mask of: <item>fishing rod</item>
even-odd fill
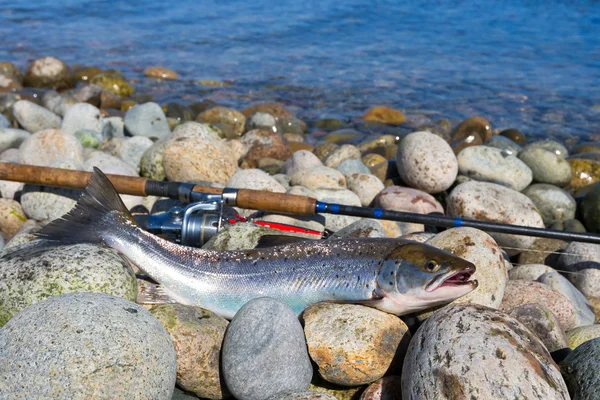
[[[477,220],[457,218],[434,214],[422,214],[374,208],[333,204],[319,201],[311,197],[248,189],[220,188],[209,187],[182,182],[172,182],[152,180],[145,178],[106,174],[118,193],[140,196],[154,196],[171,198],[191,204],[185,208],[176,210],[154,223],[156,228],[164,227],[168,229],[183,228],[182,236],[184,245],[188,234],[200,235],[198,226],[204,222],[193,218],[193,213],[197,211],[209,211],[222,214],[224,206],[245,208],[270,212],[297,215],[312,215],[324,213],[414,223],[446,228],[469,227],[491,232],[600,244],[600,235],[584,232],[568,232],[549,229]],[[90,177],[90,172],[0,162],[0,180],[16,181],[31,184],[79,189],[85,188]],[[220,228],[221,217],[212,221],[210,226],[216,230]]]

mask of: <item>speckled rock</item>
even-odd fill
[[[20,228],[27,219],[23,210],[19,202],[8,198],[0,198],[0,231],[3,237],[10,239]]]
[[[573,286],[569,281],[569,280],[557,272],[551,271],[540,276],[537,281],[542,283],[558,291],[569,300],[574,307],[576,319],[574,327],[577,327],[594,324],[595,318],[594,312],[589,302],[582,293]]]
[[[192,393],[199,397],[216,400],[226,398],[228,394],[220,377],[220,352],[228,321],[211,312],[198,307],[187,306],[179,304],[165,304],[152,307],[149,312],[158,319],[168,332],[174,345],[177,357],[177,384],[188,392]]]
[[[402,375],[402,398],[406,400],[429,399],[444,399],[451,400],[465,398],[476,394],[478,399],[570,399],[558,368],[539,339],[515,319],[499,311],[482,306],[461,304],[447,307],[437,312],[420,327],[412,341],[407,353]]]
[[[361,156],[361,152],[356,146],[349,144],[344,144],[337,148],[330,154],[325,158],[324,163],[327,167],[334,168],[339,167],[340,163],[346,160],[352,160],[350,159],[360,160]]]
[[[492,136],[489,140],[484,143],[486,147],[487,146],[497,148],[504,151],[505,155],[506,154],[517,156],[518,154],[523,148],[512,140],[500,134]]]
[[[135,169],[138,174],[140,169],[141,160],[144,154],[154,143],[151,139],[143,136],[134,136],[136,137],[129,138],[122,143],[119,150],[119,158],[120,158]]]
[[[600,357],[600,337],[581,344],[560,363],[560,366],[563,376],[573,400],[597,400],[600,396],[600,370],[598,360]]]
[[[299,185],[304,186],[310,189],[346,189],[347,186],[345,177],[342,173],[335,169],[323,166],[319,166],[308,169],[302,169],[295,172],[291,175],[291,185]]]
[[[73,87],[75,82],[71,71],[65,63],[54,57],[43,57],[33,61],[29,66],[23,78],[23,82],[24,86],[50,88],[58,90],[68,89]]]
[[[400,142],[396,156],[396,162],[399,174],[406,183],[410,186],[424,191],[428,193],[438,193],[450,187],[456,178],[458,170],[458,164],[453,151],[446,141],[436,135],[429,132],[415,132],[408,135]]]
[[[249,168],[256,168],[263,159],[270,158],[283,162],[289,159],[292,153],[288,145],[283,140],[279,133],[265,130],[253,130],[247,133],[238,141],[233,139],[234,142],[242,143],[247,150],[246,151],[244,162]]]
[[[568,189],[572,192],[584,187],[600,181],[600,161],[581,159],[569,159],[568,162],[571,167],[572,173],[572,178]]]
[[[322,189],[313,189],[316,199],[323,202],[335,204],[339,204],[355,206],[361,206],[360,198],[352,191],[344,189],[340,190]],[[324,214],[325,220],[325,226],[326,228],[335,232],[361,219],[358,217],[344,215]]]
[[[167,141],[165,140],[159,140],[145,151],[140,160],[140,175],[144,177],[159,181],[164,180],[166,176],[163,165],[163,153],[164,147]]]
[[[581,345],[581,344],[593,339],[600,338],[600,324],[590,324],[590,325],[578,327],[568,331],[566,333],[569,345],[573,349],[574,349]]]
[[[457,256],[465,259],[476,265],[476,272],[471,276],[478,281],[478,287],[470,293],[455,300],[450,304],[459,304],[463,303],[484,305],[493,308],[498,308],[502,301],[508,277],[507,270],[507,263],[504,258],[501,250],[493,239],[485,232],[472,228],[463,227],[446,230],[429,239],[425,243],[449,252]],[[423,320],[432,316],[432,309],[417,314],[418,320]]]
[[[375,206],[381,208],[388,210],[403,211],[425,214],[434,213],[444,213],[443,207],[434,197],[427,193],[422,191],[410,188],[398,186],[388,186],[377,196]]]
[[[288,117],[294,117],[294,114],[285,107],[282,103],[276,102],[262,102],[250,106],[246,108],[241,111],[244,116],[248,117],[257,112],[262,112],[270,114],[277,118]]]
[[[236,110],[231,108],[217,106],[209,109],[200,114],[196,118],[196,122],[201,122],[218,125],[220,124],[228,126],[232,130],[234,135],[241,136],[244,131],[246,121],[246,117],[243,114]]]
[[[370,385],[368,387],[361,395],[359,400],[402,400],[401,377],[392,375],[393,376],[386,376],[376,381]]]
[[[539,282],[522,280],[509,280],[506,285],[503,299],[499,309],[505,312],[510,312],[515,308],[525,304],[539,304],[547,306],[552,311],[559,321],[564,330],[572,329],[576,324],[576,313],[575,308],[569,300],[558,291],[550,287]]]
[[[250,131],[256,129],[264,130],[268,130],[274,132],[280,132],[281,134],[281,129],[279,125],[278,121],[275,117],[270,114],[261,112],[257,112],[246,118],[245,127],[245,132]]]
[[[534,281],[546,273],[555,271],[552,267],[542,264],[523,264],[515,267],[508,272],[509,278],[511,280],[527,280]]]
[[[27,131],[18,129],[6,128],[2,128],[0,131],[0,153],[12,148],[18,148],[23,141],[27,139],[31,135]]]
[[[540,339],[549,352],[555,351],[569,347],[568,341],[564,331],[556,317],[549,308],[541,304],[525,304],[510,311],[510,315],[518,320]]]
[[[510,224],[544,228],[543,221],[536,207],[528,197],[512,189],[494,183],[470,181],[456,186],[447,198],[447,213],[451,216]],[[498,233],[490,233],[500,246],[512,248],[506,251],[510,254],[515,254],[524,249],[528,249],[536,241],[534,237],[521,236]]]
[[[145,136],[151,138],[155,138],[159,139],[167,137],[171,132],[171,131],[162,108],[158,104],[151,102],[135,105],[128,110],[124,118],[125,129],[133,136]]]
[[[351,387],[347,387],[338,385],[334,385],[322,380],[316,384],[311,384],[309,387],[310,390],[320,393],[327,394],[334,396],[338,400],[356,400],[359,393],[365,386]]]
[[[19,147],[19,153],[20,163],[41,166],[49,166],[55,162],[67,159],[82,163],[84,160],[83,148],[75,136],[66,133],[60,130],[53,129],[49,129],[35,133],[26,139]]]
[[[522,190],[530,184],[532,180],[532,173],[530,168],[523,162],[513,155],[508,155],[501,150],[496,148],[485,146],[474,146],[463,149],[457,156],[459,173],[478,181],[490,182],[502,185],[518,191]]]
[[[54,90],[49,90],[42,95],[41,101],[41,105],[53,113],[63,118],[69,108],[80,102],[74,96],[68,95],[64,91],[62,95]]]
[[[151,78],[164,79],[173,80],[179,78],[179,75],[174,71],[168,68],[157,66],[153,66],[145,69],[143,74]]]
[[[235,398],[253,400],[266,399],[280,392],[307,390],[310,383],[313,371],[307,351],[302,327],[295,314],[289,307],[274,299],[264,297],[252,300],[244,305],[236,314],[229,325],[223,342],[222,355],[222,368],[224,381]]]
[[[292,176],[297,172],[301,170],[307,170],[312,168],[324,166],[319,158],[314,154],[307,150],[301,150],[294,153],[288,161],[284,165],[283,170],[287,175]]]
[[[479,136],[483,143],[487,141],[491,138],[493,134],[493,130],[491,124],[487,119],[477,116],[473,116],[475,117],[470,117],[464,120],[458,125],[454,129],[451,134],[453,140],[456,140],[468,137],[472,135]]]
[[[564,252],[559,259],[559,269],[575,273],[567,273],[567,277],[576,288],[583,293],[586,297],[600,299],[600,245],[576,242],[571,242],[566,248]]]
[[[263,171],[258,169],[248,169],[244,170],[239,170],[229,179],[225,185],[226,187],[261,190],[278,193],[285,193],[287,190],[272,177]]]
[[[0,378],[3,383],[2,393],[8,398],[17,400],[37,398],[56,399],[113,398],[132,399],[151,398],[159,400],[171,400],[175,383],[175,353],[169,336],[159,322],[140,306],[122,298],[96,293],[75,293],[50,298],[24,310],[9,322],[0,332]]]
[[[556,186],[548,184],[539,183],[531,185],[522,192],[532,200],[542,217],[543,221],[546,226],[550,226],[556,222],[562,222],[575,218],[576,204],[575,199],[566,191]]]
[[[163,165],[167,179],[171,181],[194,181],[201,180],[215,182],[224,184],[233,176],[237,169],[237,160],[222,140],[207,140],[200,137],[181,137],[168,140],[163,149]]]
[[[401,320],[394,316],[375,309],[359,305],[322,303],[308,308],[303,315],[306,340],[311,358],[318,366],[320,376],[328,382],[348,386],[354,386],[372,382],[382,377],[387,372],[400,371],[405,352],[411,337],[408,328]]]
[[[333,394],[327,393],[322,393],[314,391],[308,390],[303,391],[299,391],[279,393],[272,396],[267,400],[338,400]]]
[[[354,173],[345,175],[348,189],[352,191],[358,195],[362,205],[365,206],[369,206],[377,195],[384,189],[384,183],[378,178],[371,174]]]
[[[101,133],[104,122],[99,109],[90,104],[84,103],[80,103],[69,108],[65,115],[61,126],[61,130],[68,134],[72,134],[81,129],[87,129],[99,132]]]
[[[551,151],[531,145],[527,145],[518,155],[519,159],[525,163],[531,169],[533,176],[535,182],[551,184],[556,186],[563,187],[567,185],[571,180],[571,168],[568,162],[562,157]]]
[[[18,100],[13,107],[13,113],[16,120],[18,121],[20,126],[30,133],[34,133],[46,129],[58,129],[61,125],[61,119],[59,116],[44,108],[27,100]]]
[[[132,301],[136,300],[137,288],[134,274],[129,265],[116,251],[99,246],[86,244],[81,244],[54,248],[32,256],[20,255],[17,251],[9,257],[1,260],[0,277],[0,327],[25,307],[51,296],[74,292],[99,292],[122,297]]]

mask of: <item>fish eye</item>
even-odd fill
[[[439,268],[439,264],[434,260],[428,260],[424,263],[424,267],[425,271],[430,272],[436,272]]]

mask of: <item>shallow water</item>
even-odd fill
[[[187,102],[208,98],[239,108],[255,100],[276,99],[291,105],[301,118],[309,120],[326,117],[349,118],[359,116],[371,105],[385,104],[404,110],[410,119],[426,122],[444,117],[455,120],[474,115],[485,115],[498,128],[515,127],[533,135],[567,137],[600,134],[600,3],[596,1],[510,1],[477,3],[464,1],[416,1],[412,2],[348,0],[343,2],[330,0],[298,2],[265,0],[216,2],[183,0],[176,2],[149,0],[144,2],[56,0],[25,1],[15,0],[11,2],[0,1],[0,59],[11,61],[25,69],[29,61],[42,55],[54,55],[69,63],[118,68],[135,81],[139,92],[150,92],[161,102],[172,100]],[[182,74],[182,81],[164,84],[144,78],[141,72],[148,65],[165,65]],[[209,88],[196,82],[201,79],[233,82],[225,88]]]

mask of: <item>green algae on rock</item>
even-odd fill
[[[122,97],[128,97],[134,94],[135,90],[125,79],[122,79],[113,75],[109,74],[106,71],[97,75],[90,79],[90,83],[98,86],[103,89],[118,95]]]

